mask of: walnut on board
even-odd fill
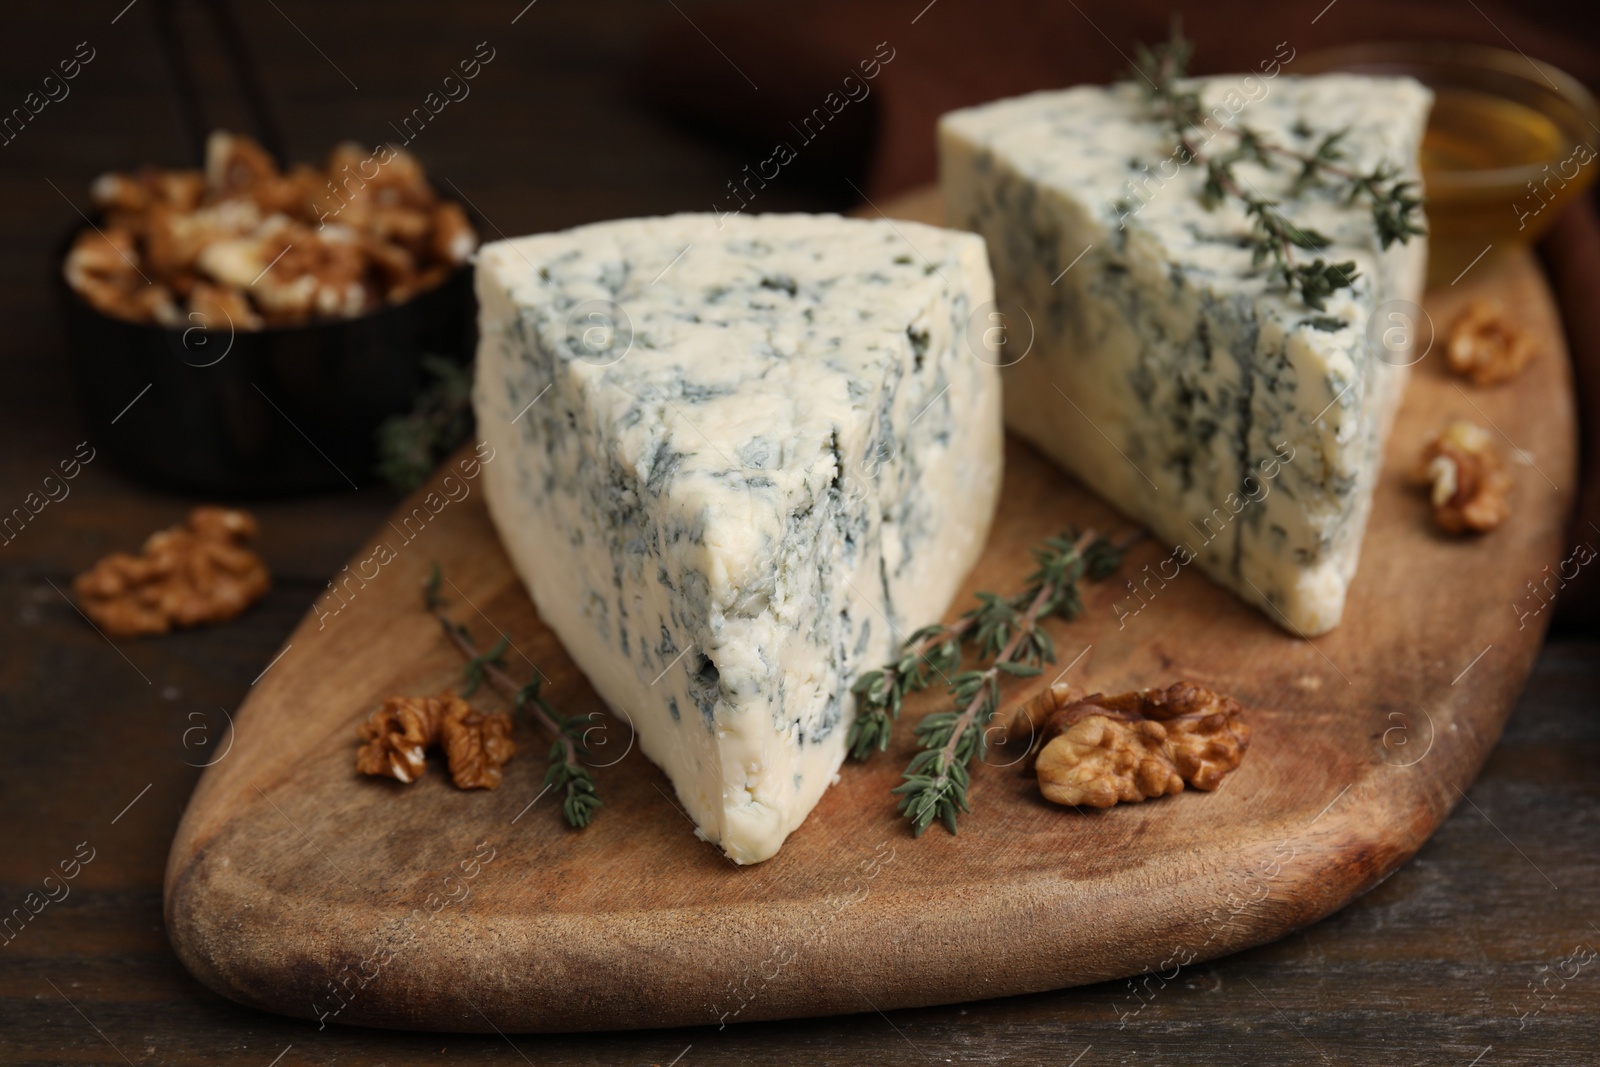
[[[1250,742],[1250,730],[1235,699],[1192,684],[1177,683],[1164,689],[1148,689],[1111,696],[1099,694],[1078,698],[1067,686],[1053,686],[1021,708],[1011,722],[1012,737],[1032,731],[1037,752],[1030,765],[1046,798],[1058,804],[1101,808],[1179,793],[1186,785],[1205,791],[1213,790],[1239,765]]]
[[[363,743],[357,754],[357,771],[366,775],[390,777],[409,785],[425,773],[427,750],[436,746],[444,750],[454,784],[463,789],[495,789],[502,783],[502,766],[515,754],[515,744],[511,739],[512,721],[506,713],[480,713],[458,695],[444,693],[430,697],[391,697],[356,729]]]
[[[1445,532],[1455,534],[1488,532],[1510,517],[1509,493],[1513,482],[1494,448],[1489,431],[1473,423],[1459,420],[1450,424],[1425,449],[1415,473],[1416,481],[1427,485],[1435,523]]]
[[[1451,327],[1446,346],[1447,363],[1453,372],[1469,379],[1477,386],[1497,384],[1515,377],[1536,354],[1536,342],[1533,334],[1515,323],[1501,302],[1491,297],[1477,297],[1472,300]]]

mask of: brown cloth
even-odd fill
[[[794,148],[793,160],[776,159],[795,178],[839,186],[841,203],[859,193],[874,199],[936,179],[935,120],[947,110],[1044,88],[1118,80],[1128,69],[1133,42],[1165,40],[1173,12],[1182,14],[1184,34],[1195,44],[1193,69],[1198,74],[1259,69],[1263,60],[1377,39],[1457,40],[1515,49],[1560,67],[1595,89],[1600,88],[1600,5],[1562,0],[1527,0],[1514,5],[1486,0],[1322,0],[1273,4],[1252,0],[1219,0],[1177,8],[1161,0],[830,0],[819,3],[736,3],[726,0],[666,10],[645,45],[640,84],[648,99],[678,117],[741,142],[751,150],[751,170],[772,174],[772,148],[780,141]],[[1600,546],[1600,237],[1593,197],[1568,208],[1540,248],[1561,306],[1578,382],[1584,437],[1584,478],[1572,537]],[[1562,606],[1563,625],[1600,626],[1600,568],[1586,568],[1566,591]],[[794,127],[831,93],[834,115],[825,127]],[[739,207],[731,190],[714,190],[703,210]],[[761,211],[759,192],[748,208]]]

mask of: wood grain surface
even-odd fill
[[[1547,351],[1511,389],[1464,390],[1443,372],[1439,349],[1420,363],[1393,436],[1344,625],[1312,643],[1289,635],[1197,574],[1183,573],[1119,628],[1110,605],[1130,595],[1114,581],[1090,590],[1086,618],[1052,627],[1070,681],[1107,692],[1189,678],[1234,694],[1247,706],[1256,737],[1243,767],[1218,791],[1086,814],[1045,805],[1001,748],[978,773],[961,834],[910,838],[888,794],[909,754],[910,728],[929,704],[910,705],[889,753],[845,773],[773,861],[741,869],[695,838],[666,778],[630,747],[627,726],[612,722],[598,751],[605,808],[586,832],[568,832],[540,788],[543,744],[528,731],[498,793],[459,793],[438,769],[410,788],[354,775],[354,727],[387,695],[437,692],[458,677],[460,663],[418,604],[419,584],[437,560],[456,613],[486,644],[508,635],[514,674],[548,676],[547,694],[567,713],[600,712],[600,703],[539,619],[501,552],[477,492],[402,530],[410,500],[354,559],[388,544],[396,559],[305,619],[237,715],[232,754],[203,777],[177,834],[167,869],[166,917],[178,955],[207,986],[248,1005],[337,1023],[469,1031],[619,1028],[747,1021],[858,1010],[864,995],[879,1009],[995,997],[1180,967],[1279,937],[1334,911],[1387,876],[1419,847],[1463,795],[1496,740],[1537,653],[1544,615],[1518,619],[1526,578],[1557,562],[1574,478],[1575,420],[1556,311],[1531,258],[1513,259],[1427,301],[1441,330],[1469,296],[1493,291],[1505,298]],[[1517,456],[1516,518],[1489,537],[1458,542],[1435,535],[1407,474],[1430,435],[1455,416],[1493,425]],[[1120,530],[1127,522],[1024,446],[1010,444],[1002,515],[967,588],[1013,589],[1028,571],[1030,546],[1071,523]],[[1131,576],[1169,551],[1147,541],[1124,566]],[[921,196],[887,210],[927,218],[933,203]],[[1049,683],[1049,674],[1010,692],[1009,703]]]

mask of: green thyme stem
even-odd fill
[[[958,717],[938,760],[940,767],[948,767],[954,762],[956,750],[965,731],[973,725],[981,710],[991,699],[990,689],[998,679],[1000,668],[992,664],[984,673],[981,688]],[[1050,583],[1041,583],[1020,623],[1006,644],[995,658],[996,663],[1010,663],[1025,639],[1031,634],[1053,591]],[[1089,529],[1073,543],[1073,550],[1080,558],[1097,536]]]
[[[915,729],[922,749],[913,757],[893,793],[901,797],[898,810],[911,821],[914,834],[919,835],[937,818],[952,833],[957,832],[958,812],[968,811],[969,764],[985,747],[981,729],[999,708],[1001,674],[1024,677],[1040,674],[1042,662],[1054,661],[1054,643],[1040,621],[1050,613],[1074,618],[1084,607],[1077,585],[1084,577],[1105,578],[1119,565],[1124,552],[1142,533],[1115,544],[1090,532],[1078,536],[1066,535],[1049,539],[1034,553],[1038,565],[1025,592],[1009,599],[986,593],[976,594],[982,605],[967,614],[975,619],[977,646],[992,661],[985,670],[958,671],[948,682],[958,709],[927,714]]]
[[[977,614],[969,612],[950,626],[931,625],[912,634],[896,660],[859,678],[851,689],[857,698],[857,710],[848,734],[849,753],[855,760],[867,760],[874,752],[886,750],[890,737],[892,720],[897,719],[904,695],[929,687],[935,674],[948,681],[948,670],[959,668],[961,643],[978,624]]]
[[[906,641],[895,660],[860,676],[852,687],[857,707],[846,739],[851,757],[863,761],[888,747],[894,723],[908,694],[931,687],[936,677],[950,685],[961,666],[963,643],[976,640],[981,656],[996,654],[1023,603],[1034,594],[1030,591],[1010,599],[983,592],[975,594],[979,604],[948,626],[934,625],[916,631]],[[1109,561],[1113,569],[1124,550],[1144,534],[1141,530],[1119,544],[1091,544],[1085,564],[1092,577],[1101,577],[1101,565]],[[1069,543],[1051,538],[1041,559],[1074,554]],[[1076,603],[1068,597],[1057,610],[1069,616],[1077,611]]]
[[[1199,163],[1206,175],[1202,201],[1211,208],[1230,196],[1242,202],[1254,225],[1250,238],[1255,266],[1271,259],[1270,277],[1278,277],[1290,292],[1298,291],[1305,305],[1319,311],[1334,291],[1351,286],[1358,275],[1353,261],[1332,264],[1320,258],[1309,264],[1295,263],[1294,248],[1322,252],[1332,240],[1314,230],[1298,226],[1278,210],[1277,202],[1241,188],[1231,169],[1240,161],[1252,160],[1271,170],[1273,157],[1295,160],[1301,168],[1291,193],[1296,196],[1328,175],[1342,180],[1349,203],[1364,196],[1370,201],[1375,229],[1383,248],[1426,232],[1412,215],[1423,204],[1413,181],[1399,180],[1399,171],[1385,161],[1366,174],[1338,164],[1344,130],[1324,135],[1314,152],[1301,152],[1271,141],[1249,126],[1236,125],[1237,147],[1216,157],[1203,152],[1189,132],[1206,124],[1198,91],[1179,89],[1191,49],[1175,23],[1170,41],[1153,49],[1140,46],[1133,72],[1146,83],[1145,94],[1155,106],[1155,117],[1172,129],[1185,162]],[[1312,130],[1297,126],[1297,135],[1310,138]]]
[[[463,627],[449,619],[440,609],[435,614],[447,636],[470,663],[480,663],[485,678],[514,706],[523,707],[539,726],[563,740],[566,760],[571,763],[577,763],[577,750],[575,742],[564,735],[562,725],[537,703],[525,704],[521,695],[522,689],[506,672],[485,657]]]
[[[959,642],[977,623],[977,617],[968,613],[949,626],[938,627],[937,631],[920,640],[914,640],[905,646],[901,658],[914,658],[926,661],[927,654],[936,647],[953,642]],[[898,667],[893,663],[883,668],[886,679],[892,682],[898,677]]]
[[[921,656],[936,645],[961,638],[976,625],[977,620],[975,616],[965,615],[954,623],[942,628],[940,633],[908,646],[907,653],[912,655]]]
[[[591,822],[595,810],[602,806],[592,772],[581,763],[580,720],[564,718],[540,695],[540,678],[520,687],[499,665],[510,638],[503,636],[488,652],[480,651],[465,627],[453,621],[445,612],[438,592],[442,574],[436,563],[423,590],[425,609],[435,617],[452,643],[467,659],[463,696],[467,695],[485,678],[517,709],[521,711],[553,737],[544,784],[546,788],[557,787],[563,792],[563,817],[570,827],[581,830]]]

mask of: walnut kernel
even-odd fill
[[[1054,683],[1049,688],[1017,707],[1005,729],[1005,740],[1009,743],[1032,746],[1036,746],[1045,728],[1046,722],[1053,713],[1082,699],[1083,693],[1070,683]]]
[[[1185,784],[1207,791],[1217,788],[1225,776],[1238,767],[1250,742],[1250,729],[1241,719],[1242,708],[1234,699],[1184,682],[1166,688],[1144,690],[1112,696],[1098,694],[1066,703],[1060,687],[1054,687],[1029,702],[1037,711],[1012,720],[1016,723],[1035,721],[1038,709],[1046,708],[1039,734],[1040,749],[1033,764],[1043,795],[1054,803],[1104,807],[1182,792]]]
[[[369,719],[358,726],[357,735],[365,742],[357,752],[357,771],[362,774],[391,777],[409,785],[425,772],[427,749],[436,745],[444,749],[455,786],[465,789],[495,789],[502,783],[501,768],[515,753],[510,716],[503,713],[482,714],[455,694],[445,693],[432,697],[390,697]]]
[[[1425,450],[1416,472],[1416,479],[1429,487],[1434,519],[1439,527],[1449,533],[1483,532],[1493,529],[1510,516],[1508,497],[1512,482],[1493,446],[1489,432],[1471,422],[1457,421],[1448,426]]]
[[[269,575],[262,558],[244,546],[256,535],[257,523],[247,512],[217,507],[194,508],[185,524],[151,534],[138,557],[123,552],[107,556],[75,579],[74,588],[84,613],[108,633],[123,636],[164,633],[173,628],[223,621],[237,615],[268,591]]]
[[[1102,715],[1089,715],[1074,722],[1050,740],[1039,754],[1035,767],[1042,794],[1053,803],[1107,808],[1119,802],[1131,802],[1181,792],[1184,785],[1166,748],[1167,732],[1162,724],[1146,720],[1125,722]]]
[[[1483,386],[1508,380],[1520,372],[1536,352],[1533,336],[1513,325],[1500,301],[1487,298],[1474,298],[1452,326],[1447,345],[1447,360],[1451,370],[1472,380],[1475,385]]]
[[[461,205],[439,199],[414,156],[388,146],[372,152],[350,142],[336,147],[322,168],[299,164],[280,172],[274,158],[250,139],[218,131],[209,137],[205,170],[169,171],[147,167],[131,173],[107,173],[94,182],[91,194],[104,217],[103,234],[90,228],[78,236],[63,268],[68,284],[102,313],[170,327],[251,330],[360,316],[443,284],[470,256],[479,238]]]
[[[424,773],[426,749],[437,740],[439,705],[437,699],[390,697],[383,706],[357,728],[358,737],[367,742],[357,752],[357,769],[361,774],[391,777],[407,785]]]

